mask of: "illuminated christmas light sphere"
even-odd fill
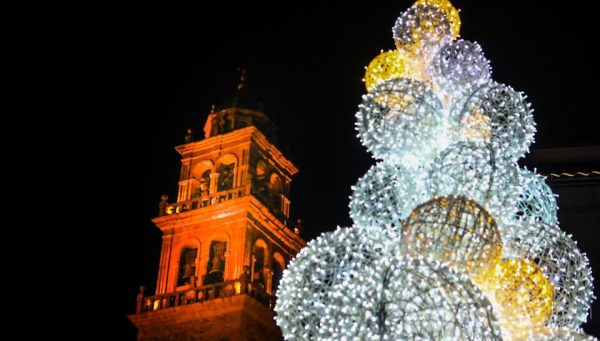
[[[519,169],[521,185],[523,189],[517,204],[517,210],[515,218],[519,221],[526,223],[530,223],[541,222],[550,225],[558,225],[556,196],[546,183],[543,177],[536,173],[525,169]]]
[[[514,229],[514,234],[505,239],[504,257],[525,259],[538,265],[542,272],[554,287],[554,304],[548,324],[553,326],[566,327],[577,330],[586,320],[592,302],[594,298],[592,273],[586,255],[581,253],[573,240],[556,226],[539,223],[530,223]]]
[[[445,15],[450,25],[451,30],[453,37],[458,37],[460,33],[461,20],[460,18],[459,11],[454,7],[450,1],[446,0],[417,0],[414,5],[426,5],[438,7]]]
[[[446,196],[451,195],[464,196],[475,201],[482,206],[493,216],[497,223],[504,217],[513,217],[516,210],[516,204],[521,190],[518,178],[518,166],[513,162],[504,158],[495,151],[489,144],[470,143],[458,143],[444,150],[433,162],[429,179],[430,192],[432,196]]]
[[[486,116],[491,132],[489,141],[497,151],[514,160],[526,155],[533,140],[536,129],[529,103],[526,102],[523,94],[515,91],[509,86],[493,82],[489,82],[466,91],[463,97],[453,103],[450,113],[450,117],[454,126],[461,127],[457,132],[457,139],[464,141],[470,141],[469,131],[480,129],[471,122],[481,122],[481,120],[472,120],[473,116]]]
[[[403,57],[398,50],[384,51],[372,60],[366,69],[364,80],[367,91],[371,91],[378,85],[383,82],[393,78],[410,77],[410,64]]]
[[[526,260],[516,259],[502,261],[490,270],[486,276],[484,284],[480,286],[490,299],[499,318],[502,328],[515,335],[521,335],[528,332],[533,328],[543,326],[551,314],[554,295],[554,288],[537,265]]]
[[[399,16],[393,28],[393,36],[398,50],[403,51],[411,58],[415,58],[423,62],[423,66],[430,60],[440,47],[452,40],[453,36],[450,23],[443,10],[436,6],[421,4],[416,4],[408,9]]]
[[[565,328],[541,328],[533,331],[529,336],[528,340],[533,341],[597,341],[598,339],[594,337],[581,332],[572,330]]]
[[[502,253],[502,242],[500,234],[494,219],[482,206],[471,200],[461,197],[439,197],[420,205],[413,210],[405,220],[402,227],[402,236],[401,245],[409,253],[415,255],[430,256],[439,262],[447,263],[454,268],[467,271],[475,280],[491,266],[500,261]]]
[[[433,83],[444,95],[451,96],[458,96],[460,93],[477,85],[485,83],[490,80],[491,70],[488,59],[485,57],[481,48],[476,42],[471,42],[464,40],[457,40],[444,45],[437,53],[428,67],[428,72]]]
[[[422,82],[413,79],[402,78],[389,80],[379,85],[370,93],[364,96],[356,115],[358,135],[361,141],[373,155],[377,159],[385,159],[390,162],[401,163],[407,167],[413,167],[421,165],[434,158],[438,151],[443,146],[443,142],[435,142],[445,138],[443,120],[442,104],[433,92]]]
[[[499,328],[490,303],[472,283],[463,275],[431,259],[417,259],[396,253],[380,260],[377,267],[365,272],[353,282],[349,282],[339,288],[340,305],[331,310],[324,321],[324,327],[335,340],[501,340]]]
[[[277,302],[275,308],[277,313],[276,322],[281,329],[285,338],[289,340],[315,340],[334,339],[329,330],[323,327],[331,312],[341,309],[339,291],[338,287],[347,283],[361,284],[356,279],[362,276],[363,271],[367,271],[375,266],[375,261],[382,258],[387,252],[388,246],[398,243],[399,234],[388,229],[374,228],[354,228],[339,228],[332,232],[325,233],[309,243],[289,264],[282,277],[277,294]]]
[[[355,226],[370,226],[399,229],[402,221],[411,211],[415,207],[428,199],[425,183],[427,174],[426,170],[422,169],[411,171],[398,165],[385,162],[379,162],[370,168],[366,174],[352,187],[353,191],[350,202],[350,216],[354,222]]]

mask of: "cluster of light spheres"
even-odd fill
[[[471,42],[464,40],[456,40],[442,47],[436,55],[429,67],[429,74],[433,83],[442,94],[449,96],[456,96],[475,86],[489,81],[491,73],[489,62],[485,57],[481,48],[476,42]]]
[[[535,263],[520,259],[503,261],[490,269],[481,285],[483,289],[491,299],[492,304],[499,317],[501,325],[511,334],[522,335],[527,335],[532,328],[543,326],[550,316],[553,304],[554,288]]]
[[[588,312],[593,298],[593,284],[592,274],[587,257],[579,251],[575,242],[556,226],[539,223],[530,223],[514,230],[514,235],[505,240],[504,257],[528,260],[538,265],[542,272],[554,286],[554,304],[551,317],[548,321],[549,325],[577,329],[586,321]]]
[[[399,252],[394,252],[386,258],[381,258],[376,267],[367,269],[359,281],[345,284],[337,294],[340,306],[325,320],[323,327],[328,331],[323,340],[501,340],[499,327],[489,302],[469,279],[462,274],[432,259],[416,258],[408,257]]]
[[[405,166],[417,166],[432,159],[436,155],[440,145],[430,141],[443,137],[443,120],[442,105],[440,101],[427,85],[419,81],[406,78],[398,78],[389,80],[379,85],[370,93],[364,96],[357,113],[357,128],[361,141],[373,155],[376,159],[385,159],[391,162],[401,163]]]
[[[408,254],[419,255],[428,255],[441,263],[447,263],[454,268],[466,271],[474,277],[477,278],[490,267],[500,261],[502,253],[502,240],[495,221],[485,209],[476,203],[463,197],[441,197],[432,200],[418,206],[403,223],[401,244]]]
[[[529,103],[526,102],[523,94],[515,91],[509,86],[493,82],[489,82],[482,85],[477,85],[468,91],[452,105],[450,114],[452,125],[459,127],[456,131],[460,134],[456,137],[460,140],[470,141],[472,136],[476,136],[476,140],[480,140],[480,136],[487,134],[468,133],[474,130],[489,130],[489,141],[496,150],[514,160],[524,156],[533,140],[536,129]],[[484,117],[487,124],[481,125],[482,120],[478,117]]]
[[[383,228],[399,229],[402,221],[412,210],[418,204],[428,200],[426,189],[426,179],[427,171],[421,169],[417,174],[399,165],[386,162],[379,162],[370,168],[366,174],[352,187],[353,191],[350,202],[350,216],[353,220],[355,226],[375,226]]]
[[[286,340],[594,340],[581,332],[594,298],[591,270],[587,259],[572,239],[558,228],[556,197],[540,175],[519,167],[517,161],[528,152],[536,131],[531,108],[525,95],[492,79],[490,64],[479,43],[458,39],[461,22],[458,10],[447,0],[418,0],[400,15],[393,26],[394,50],[380,53],[366,68],[364,79],[367,90],[356,114],[356,128],[360,141],[378,162],[352,187],[349,209],[355,226],[325,233],[308,244],[285,269],[277,294],[276,319]]]

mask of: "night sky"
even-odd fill
[[[384,4],[332,5],[285,4],[270,6],[249,2],[241,5],[208,3],[184,17],[160,15],[125,14],[77,20],[78,29],[71,32],[74,51],[70,58],[74,79],[93,83],[95,102],[85,104],[81,110],[91,107],[102,108],[97,118],[104,144],[100,153],[104,156],[108,188],[112,208],[103,211],[108,217],[111,244],[105,249],[111,262],[108,269],[114,294],[107,304],[112,315],[109,328],[117,339],[133,340],[135,332],[124,316],[133,312],[138,285],[144,283],[152,293],[155,286],[160,248],[160,232],[149,220],[157,215],[159,198],[164,193],[175,199],[180,166],[179,156],[172,147],[182,144],[186,129],[191,126],[199,138],[211,104],[217,105],[233,93],[238,82],[240,66],[247,69],[249,90],[264,104],[264,110],[278,125],[277,146],[301,169],[292,182],[292,216],[305,221],[305,237],[308,241],[324,231],[351,224],[347,209],[350,187],[374,162],[355,136],[354,115],[365,90],[362,81],[364,67],[380,50],[394,48],[391,29],[399,13],[410,6],[411,1],[395,1]],[[596,19],[583,7],[563,7],[544,2],[544,6],[535,6],[534,1],[453,1],[461,11],[461,38],[479,42],[492,65],[494,79],[526,93],[533,107],[538,130],[533,148],[541,148],[600,144],[593,121],[597,113],[596,64],[592,64]]]

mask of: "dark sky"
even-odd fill
[[[304,218],[308,240],[322,232],[350,224],[347,207],[350,187],[374,163],[355,136],[354,114],[365,90],[361,81],[365,66],[380,50],[393,48],[391,28],[400,12],[410,6],[411,1],[393,1],[385,3],[353,5],[309,4],[262,5],[255,2],[221,5],[208,3],[182,17],[168,17],[157,9],[150,15],[140,13],[102,16],[78,19],[71,33],[74,50],[69,59],[75,81],[92,82],[94,102],[86,102],[81,111],[91,107],[100,108],[97,119],[104,145],[100,152],[106,159],[105,165],[111,200],[114,204],[108,212],[112,245],[109,250],[115,261],[109,268],[114,294],[108,304],[114,314],[115,338],[133,339],[133,328],[128,328],[124,315],[133,312],[137,288],[142,282],[154,291],[160,247],[160,233],[149,220],[156,215],[160,195],[164,193],[175,199],[179,169],[179,158],[173,147],[182,144],[186,128],[193,127],[199,135],[211,105],[227,97],[237,85],[239,66],[247,67],[249,89],[263,102],[265,111],[276,123],[279,129],[277,146],[301,169],[292,184],[292,216]],[[593,122],[597,114],[597,67],[592,61],[596,19],[583,7],[557,6],[549,2],[511,1],[454,1],[461,10],[462,38],[479,42],[492,65],[494,79],[526,93],[534,108],[538,131],[533,148],[600,144]]]

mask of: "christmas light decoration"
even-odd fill
[[[494,149],[513,160],[520,158],[528,151],[536,130],[530,105],[525,100],[525,96],[508,86],[494,82],[489,82],[466,91],[464,95],[453,104],[450,114],[453,124],[468,130],[478,128],[469,124],[473,121],[468,117],[475,115],[482,115],[488,118],[491,131],[490,142]],[[469,141],[469,135],[458,133],[457,139]]]
[[[357,128],[361,141],[373,155],[377,159],[385,159],[391,162],[400,163],[407,167],[412,167],[420,165],[432,159],[443,145],[430,142],[443,138],[443,121],[442,104],[432,91],[422,82],[405,78],[389,80],[377,86],[371,93],[364,96],[357,113]]]
[[[376,86],[385,81],[395,78],[407,77],[407,76],[411,75],[410,62],[405,60],[398,50],[388,51],[382,52],[372,60],[366,69],[364,80],[368,92],[372,91]]]
[[[469,143],[458,143],[448,148],[439,155],[433,163],[431,172],[429,185],[432,196],[461,195],[473,200],[484,207],[497,220],[501,217],[511,217],[515,215],[517,201],[521,190],[519,186],[518,167],[515,163],[502,157],[489,144]]]
[[[536,330],[529,336],[528,340],[533,341],[597,341],[598,339],[592,336],[565,328],[541,328]]]
[[[458,37],[460,33],[460,28],[461,22],[459,12],[452,4],[449,0],[417,0],[413,5],[426,5],[438,7],[445,15],[450,25],[451,30],[453,37]]]
[[[362,273],[374,267],[375,261],[387,254],[386,249],[392,244],[397,243],[400,237],[399,233],[389,229],[352,227],[354,228],[339,228],[332,232],[325,233],[308,244],[289,264],[280,283],[277,294],[278,298],[275,308],[277,315],[276,320],[286,338],[290,340],[324,340],[333,338],[331,331],[323,327],[326,321],[336,310],[341,308],[339,300],[339,287],[349,284],[361,285],[357,278],[363,277]]]
[[[516,219],[525,223],[529,223],[542,222],[549,225],[558,225],[556,196],[545,182],[543,177],[526,169],[519,169],[522,190],[517,205]]]
[[[491,73],[489,62],[485,57],[481,48],[476,42],[471,42],[464,40],[458,40],[449,43],[442,47],[435,56],[427,69],[431,79],[440,92],[447,96],[457,96],[466,90],[478,85],[489,81]]]
[[[474,279],[479,277],[486,269],[500,261],[502,253],[502,241],[495,221],[485,209],[473,201],[462,197],[440,197],[420,205],[413,210],[403,224],[401,244],[409,254],[428,255],[441,263],[447,263],[454,268],[467,271]]]
[[[579,251],[575,242],[556,226],[539,223],[529,223],[513,230],[514,234],[505,240],[504,257],[525,259],[538,265],[542,272],[552,283],[555,292],[553,309],[548,324],[553,326],[566,327],[576,330],[586,321],[589,309],[593,298],[593,282],[591,270],[587,257]]]
[[[500,321],[502,328],[507,330],[509,335],[514,334],[519,336],[529,332],[533,328],[543,326],[551,314],[554,294],[554,289],[549,281],[535,264],[521,259],[504,261],[494,266],[488,273],[480,286],[490,299]]]
[[[355,226],[372,226],[399,229],[402,221],[412,210],[415,206],[427,200],[428,196],[425,187],[427,171],[421,170],[414,172],[399,165],[382,162],[373,165],[362,178],[358,180],[357,185],[352,187],[353,191],[350,202],[350,216],[354,222]]]
[[[409,58],[417,58],[423,61],[423,66],[430,60],[440,47],[452,40],[453,36],[449,20],[444,13],[439,7],[425,4],[416,4],[404,12],[403,12],[397,20],[393,28],[393,35],[397,49],[406,53]]]
[[[492,80],[489,63],[477,42],[459,40],[460,16],[448,0],[417,0],[415,4],[400,15],[392,29],[397,50],[382,53],[368,65],[365,76],[367,90],[356,114],[356,128],[361,142],[378,162],[352,188],[350,211],[355,226],[323,234],[301,251],[284,272],[277,296],[276,320],[287,340],[594,340],[580,331],[594,298],[591,271],[586,257],[571,238],[558,228],[556,198],[543,178],[534,172],[519,168],[516,161],[527,153],[536,130],[531,109],[523,94]]]
[[[327,340],[501,340],[499,327],[489,302],[468,278],[456,271],[431,259],[405,257],[401,252],[393,252],[390,256],[379,260],[377,266],[370,268],[352,281],[347,282],[336,291],[339,305],[330,311],[322,321]]]

